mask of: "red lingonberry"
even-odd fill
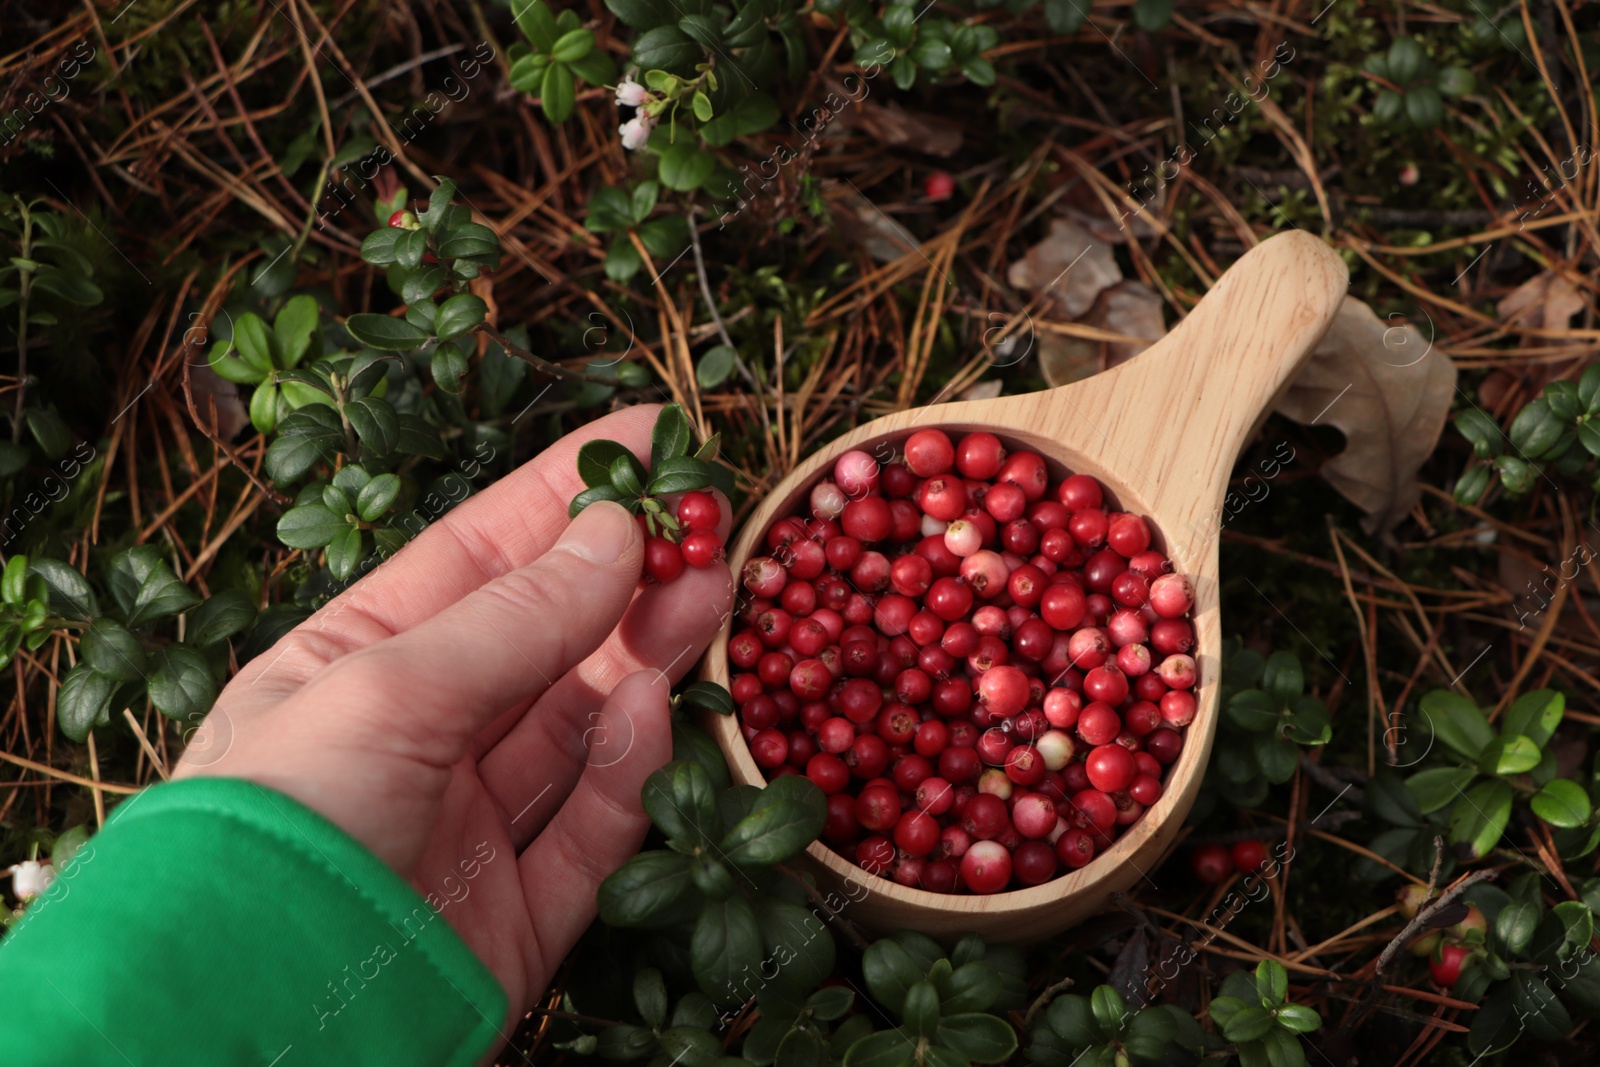
[[[1258,870],[1266,863],[1268,854],[1266,846],[1260,839],[1248,838],[1234,843],[1231,849],[1232,862],[1237,869],[1244,872],[1253,872]]]
[[[924,178],[923,187],[925,198],[932,202],[940,202],[948,199],[955,193],[955,178],[945,171],[939,170],[930,173]],[[908,442],[908,462],[910,457],[910,447]]]
[[[1192,852],[1190,858],[1191,867],[1198,879],[1207,884],[1218,884],[1226,880],[1234,871],[1234,865],[1228,848],[1219,844],[1206,844],[1196,847]]]
[[[684,557],[678,544],[661,537],[650,536],[646,538],[644,558],[644,572],[647,578],[655,582],[664,584],[673,581],[682,573],[685,563]]]
[[[715,531],[721,520],[721,507],[711,493],[697,490],[684,493],[677,504],[677,518],[684,529],[691,531]]]

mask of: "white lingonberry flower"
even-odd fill
[[[55,879],[56,875],[55,869],[48,863],[30,860],[15,865],[8,869],[13,876],[13,886],[16,896],[23,901],[30,900],[44,893]]]
[[[636,82],[630,76],[622,81],[616,89],[616,98],[619,105],[635,107],[640,106],[650,99],[651,95],[647,89]]]
[[[656,123],[654,119],[641,112],[621,126],[619,130],[624,148],[631,150],[636,150],[642,147],[647,143]]]

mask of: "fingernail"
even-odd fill
[[[601,501],[587,506],[569,526],[558,542],[557,547],[600,564],[614,563],[627,551],[637,535],[637,525],[631,515],[621,505],[608,501]]]

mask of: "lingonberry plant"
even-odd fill
[[[1211,1000],[1209,1010],[1210,1019],[1233,1046],[1243,1065],[1268,1064],[1272,1067],[1303,1067],[1307,1060],[1299,1036],[1319,1030],[1322,1019],[1313,1009],[1288,1002],[1288,976],[1283,966],[1275,960],[1262,960],[1253,973],[1243,970],[1232,973],[1222,983],[1221,994]]]
[[[1026,1058],[1036,1067],[1123,1067],[1161,1067],[1194,1063],[1205,1054],[1220,1051],[1223,1042],[1216,1036],[1204,1032],[1192,1016],[1173,1005],[1129,1005],[1115,987],[1101,984],[1087,997],[1070,993],[1053,999],[1031,1029]]]
[[[722,543],[716,529],[722,518],[720,506],[712,495],[703,491],[721,481],[726,492],[732,488],[725,469],[715,462],[718,439],[714,436],[690,455],[693,436],[688,420],[680,404],[664,405],[653,429],[650,463],[648,470],[624,444],[600,438],[583,444],[577,458],[578,473],[587,487],[574,498],[568,511],[574,516],[586,506],[604,500],[620,502],[641,519],[647,534],[644,569],[648,579],[667,583],[681,574],[685,564],[702,569],[721,559]],[[668,498],[681,494],[675,505]]]
[[[1237,638],[1224,642],[1221,701],[1225,711],[1219,723],[1204,789],[1196,807],[1202,816],[1216,801],[1212,791],[1228,802],[1241,807],[1258,807],[1267,796],[1270,785],[1285,783],[1294,775],[1302,746],[1320,746],[1331,740],[1331,723],[1322,701],[1304,692],[1305,678],[1302,666],[1294,654],[1282,650],[1266,656],[1244,647]]]
[[[1600,491],[1600,479],[1593,463],[1600,454],[1600,364],[1587,367],[1577,382],[1562,380],[1545,385],[1543,395],[1522,407],[1504,433],[1491,417],[1475,406],[1464,410],[1453,420],[1457,430],[1473,444],[1475,459],[1457,480],[1454,491],[1457,501],[1471,506],[1483,500],[1497,477],[1510,495],[1525,496],[1548,471],[1562,476],[1583,478]]]
[[[1431,130],[1443,120],[1443,98],[1465,96],[1475,89],[1475,76],[1465,67],[1451,66],[1440,69],[1429,55],[1422,41],[1412,36],[1401,36],[1394,39],[1387,51],[1371,55],[1364,70],[1372,80],[1377,93],[1372,109],[1373,116],[1383,123],[1403,129]]]
[[[810,493],[808,512],[783,518],[766,533],[770,555],[751,558],[742,575],[750,596],[729,646],[734,694],[754,760],[772,776],[805,773],[829,796],[825,840],[869,872],[936,892],[992,893],[1041,883],[1090,861],[1162,796],[1165,768],[1177,759],[1195,713],[1194,588],[1153,545],[1153,532],[1144,518],[1114,508],[1097,479],[1079,473],[1054,482],[1038,453],[1007,450],[993,434],[950,435],[925,428],[904,441],[903,458],[884,464],[862,450],[846,452]]]

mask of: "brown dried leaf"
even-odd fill
[[[1103,368],[1100,353],[1101,342],[1047,332],[1037,336],[1037,348],[1041,374],[1047,384],[1053,387],[1080,381],[1100,372]]]
[[[1571,318],[1583,309],[1584,301],[1578,289],[1565,278],[1553,271],[1547,270],[1531,278],[1499,301],[1497,311],[1503,322],[1527,329],[1565,329],[1570,323]]]
[[[1076,320],[1090,309],[1101,292],[1121,280],[1122,276],[1109,243],[1096,238],[1076,222],[1059,218],[1052,221],[1050,234],[1009,267],[1007,278],[1011,286],[1033,292],[1049,300],[1061,316]]]
[[[215,436],[224,441],[232,441],[242,429],[250,424],[250,416],[236,384],[220,377],[205,363],[197,363],[191,369],[191,388],[196,410],[203,420],[210,421],[213,404],[215,408]]]
[[[1346,436],[1346,448],[1321,468],[1322,477],[1368,514],[1363,524],[1369,533],[1387,533],[1414,505],[1421,494],[1414,482],[1415,473],[1434,449],[1447,417],[1456,385],[1456,370],[1449,357],[1409,325],[1386,326],[1366,303],[1347,296],[1322,342],[1280,401],[1276,409],[1290,419],[1308,425],[1323,422],[1337,426]]]
[[[1134,342],[1107,342],[1107,368],[1115,367],[1142,352],[1167,332],[1163,316],[1163,299],[1142,283],[1135,281],[1123,281],[1109,288],[1102,294],[1103,322],[1106,329],[1145,340]]]

